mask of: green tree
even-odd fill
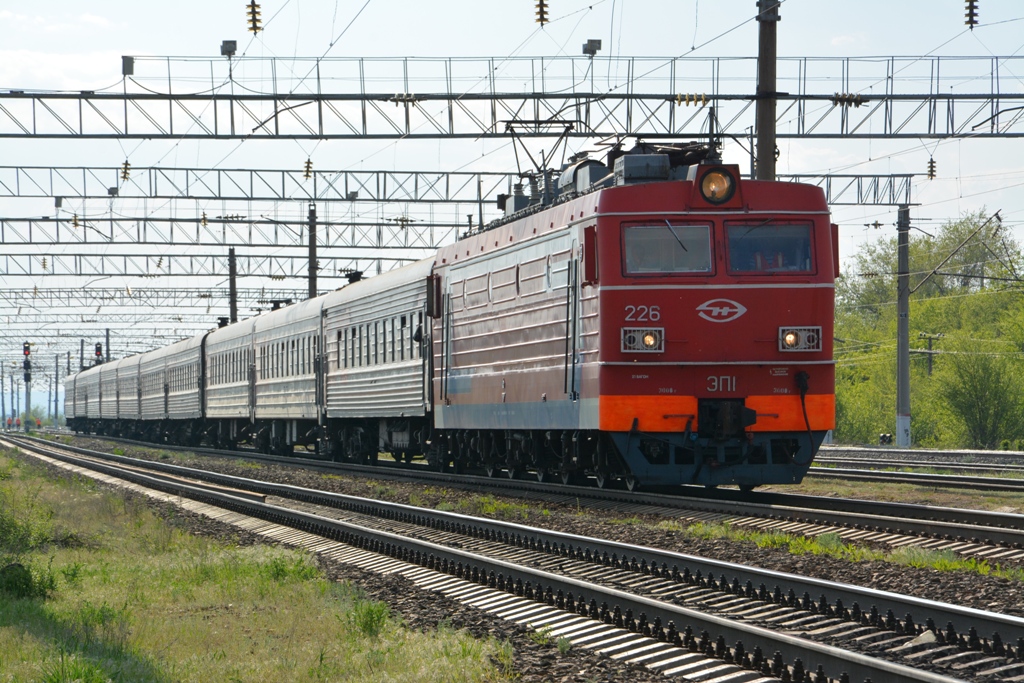
[[[1024,383],[1022,379],[1021,362],[1016,353],[1008,354],[990,348],[964,336],[945,341],[948,351],[941,356],[941,370],[936,375],[936,393],[945,409],[962,426],[966,445],[977,448],[996,448],[1002,439],[1015,440],[1024,436]]]
[[[1021,405],[1008,399],[1020,392],[1024,371],[1018,352],[1024,352],[1024,299],[1019,292],[1018,273],[1024,272],[1024,259],[1016,242],[1002,233],[998,222],[981,212],[942,225],[930,235],[912,231],[909,243],[910,282],[917,289],[911,298],[911,342],[912,432],[915,444],[934,446],[997,444],[1001,438],[1015,438],[1020,432]],[[837,283],[836,336],[837,384],[837,440],[848,442],[876,442],[879,432],[893,432],[895,425],[896,288],[897,249],[895,236],[865,247],[852,258],[852,265]],[[934,376],[928,374],[927,356],[918,335],[922,333],[947,335],[935,345]],[[998,389],[983,390],[992,375],[1004,377]]]

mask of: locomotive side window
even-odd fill
[[[711,230],[709,225],[678,224],[666,220],[659,223],[625,225],[623,232],[625,274],[631,275],[684,274],[707,274],[712,272]]]
[[[809,223],[763,222],[729,223],[726,227],[729,273],[814,273],[811,227]]]

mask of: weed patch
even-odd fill
[[[879,561],[918,568],[925,568],[950,572],[955,571],[983,575],[992,575],[1024,583],[1024,570],[990,565],[987,561],[959,556],[949,550],[937,551],[914,547],[901,547],[891,552],[887,552],[844,542],[839,534],[829,533],[814,537],[806,537],[777,532],[763,532],[738,529],[726,524],[713,524],[698,522],[682,529],[690,537],[703,540],[720,539],[754,543],[757,547],[783,549],[794,555],[823,555],[851,562]],[[655,528],[675,531],[680,525],[676,522],[661,522]]]

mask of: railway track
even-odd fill
[[[201,506],[222,506],[245,518],[244,525],[302,544],[316,551],[367,567],[402,572],[416,582],[576,644],[673,675],[700,672],[723,682],[765,680],[764,676],[813,681],[875,681],[1024,680],[1024,619],[668,552],[435,511],[103,454],[84,455],[73,449],[19,440],[19,448],[76,467],[83,466],[174,494],[195,497]]]
[[[582,486],[570,487],[551,483],[435,472],[420,466],[369,466],[293,457],[270,456],[257,453],[174,447],[162,445],[162,449],[300,467],[335,474],[344,473],[377,478],[430,483],[528,498],[550,504],[576,505],[582,501],[587,507],[615,511],[628,515],[641,512],[682,521],[716,522],[754,531],[779,531],[811,537],[834,533],[845,541],[894,547],[915,546],[937,551],[947,550],[962,556],[998,562],[1024,562],[1024,515],[910,504],[768,492],[745,493],[729,489],[708,491],[702,487],[687,487],[680,493],[635,492]],[[116,439],[110,441],[152,448],[153,444]]]
[[[885,483],[909,484],[935,487],[1001,491],[1024,492],[1024,469],[1018,471],[1020,478],[981,476],[973,476],[966,473],[981,469],[962,466],[949,466],[942,469],[958,470],[964,473],[950,474],[927,472],[889,471],[884,468],[893,467],[921,467],[929,469],[937,469],[935,464],[924,464],[914,465],[901,463],[890,465],[875,463],[873,468],[869,462],[844,460],[819,460],[809,471],[805,478],[822,478]],[[833,466],[842,464],[866,467],[869,469],[857,469]],[[996,471],[994,467],[986,471]]]

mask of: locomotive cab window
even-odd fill
[[[626,275],[705,274],[712,273],[711,230],[709,225],[679,224],[666,220],[656,223],[625,225],[623,231],[623,258]]]
[[[814,273],[811,227],[810,223],[768,222],[726,224],[729,273]]]

